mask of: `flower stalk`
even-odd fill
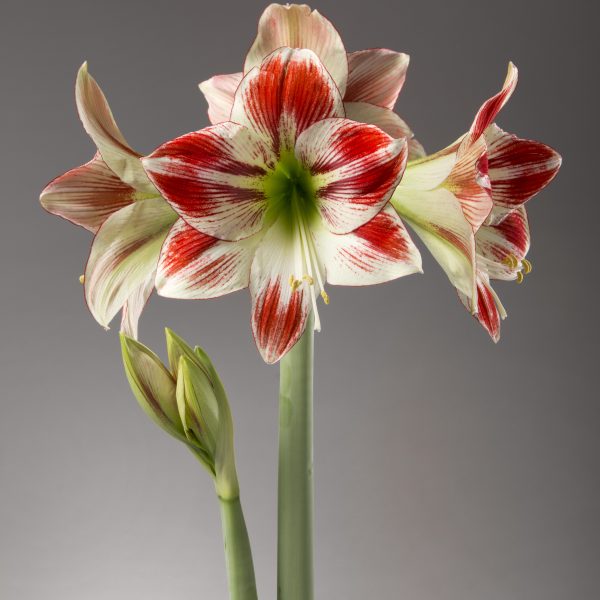
[[[278,506],[278,600],[313,600],[313,523],[314,501],[313,462],[313,367],[314,339],[313,316],[311,313],[302,337],[280,362],[280,388]]]

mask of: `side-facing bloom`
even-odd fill
[[[211,298],[249,286],[252,300],[252,327],[257,345],[266,362],[275,362],[293,346],[303,332],[311,309],[315,316],[315,328],[319,328],[317,301],[319,294],[328,302],[324,284],[365,285],[387,281],[421,270],[420,257],[396,212],[387,203],[402,176],[408,155],[405,139],[394,139],[376,127],[346,119],[341,95],[330,74],[312,51],[279,48],[248,73],[237,88],[230,120],[165,143],[142,162],[151,180],[181,217],[168,235],[161,254],[156,282],[159,295],[180,298]]]
[[[90,75],[85,62],[78,72],[76,83],[76,104],[83,126],[97,147],[97,152],[91,161],[56,178],[41,192],[40,201],[46,210],[85,228],[95,234],[84,275],[85,297],[92,315],[102,326],[107,327],[118,311],[122,309],[122,329],[135,337],[139,317],[153,288],[160,249],[177,216],[146,175],[140,160],[141,155],[131,149],[117,126],[102,90]]]
[[[520,282],[531,269],[531,263],[525,259],[530,243],[528,223],[524,204],[551,181],[560,167],[561,158],[553,149],[541,143],[519,138],[500,129],[493,121],[513,93],[517,82],[517,69],[511,62],[502,90],[481,106],[469,131],[447,148],[435,154],[408,163],[404,177],[393,196],[392,204],[424,242],[456,288],[462,302],[486,329],[494,341],[498,341],[500,334],[500,322],[507,314],[491,284],[490,279],[516,280]]]
[[[289,4],[285,5],[271,4],[264,11],[259,21],[257,35],[246,57],[243,72],[215,76],[203,82],[199,86],[207,101],[210,123],[215,124],[230,120],[235,92],[243,77],[253,68],[259,66],[264,58],[279,47],[302,48],[313,50],[335,82],[343,98],[346,117],[359,122],[374,124],[394,138],[407,138],[409,159],[424,155],[423,148],[415,138],[406,123],[392,110],[405,81],[409,58],[407,54],[380,48],[370,49],[347,53],[340,35],[329,20],[306,5]]]

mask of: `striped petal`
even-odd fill
[[[458,146],[451,146],[439,152],[408,163],[400,185],[404,189],[408,189],[424,191],[435,189],[446,181],[455,166],[457,159],[457,150]]]
[[[309,312],[309,294],[305,285],[294,287],[290,284],[290,276],[294,274],[296,266],[295,261],[294,242],[283,223],[277,221],[267,232],[257,249],[252,263],[250,281],[250,291],[252,299],[252,328],[256,344],[264,360],[268,363],[275,363],[297,342],[304,330]]]
[[[344,99],[348,102],[364,102],[392,109],[404,83],[409,62],[409,55],[385,49],[369,49],[348,54],[348,83]]]
[[[208,105],[208,113],[209,119],[212,124],[216,124],[230,120],[230,116],[234,100],[235,92],[242,79],[243,75],[240,71],[240,73],[217,75],[199,84],[199,88],[204,95]]]
[[[76,102],[80,118],[86,131],[91,137],[108,167],[124,182],[139,191],[149,194],[158,195],[157,191],[148,179],[140,161],[140,155],[129,146],[116,124],[105,96],[96,81],[89,75],[86,62],[79,69],[76,82]]]
[[[265,198],[262,189],[262,180],[268,166],[273,164],[273,157],[266,145],[246,127],[230,122],[226,122],[187,134],[164,144],[142,161],[151,179],[173,207],[191,226],[208,235],[226,240],[235,240],[250,236],[261,228],[265,207]]]
[[[491,286],[488,279],[485,275],[480,275],[477,280],[477,300],[474,304],[470,298],[459,292],[459,297],[464,305],[486,330],[494,342],[498,342],[500,338],[500,330],[501,320],[506,317],[506,312],[497,295]]]
[[[485,141],[487,145],[489,174],[494,205],[512,209],[520,206],[546,186],[556,175],[560,167],[562,159],[558,153],[551,148],[539,142],[519,138],[512,134],[505,132],[494,124],[485,129]]]
[[[406,123],[396,114],[392,110],[364,102],[344,102],[344,106],[347,118],[358,122],[375,125],[394,138],[406,138],[408,146],[408,161],[413,160],[423,157],[425,154],[423,147],[414,137],[414,135]]]
[[[98,152],[91,161],[58,177],[48,184],[41,193],[40,200],[42,205],[48,212],[62,217],[93,232],[97,231],[101,224],[112,214],[135,200],[136,192],[133,188],[126,184],[110,170]]]
[[[176,219],[176,215],[165,201],[159,198],[145,200],[129,205],[109,217],[100,228],[93,242],[85,273],[85,294],[89,309],[96,320],[106,329],[114,316],[124,305],[155,273],[161,247],[169,230]]]
[[[248,287],[250,268],[257,240],[255,236],[236,242],[223,241],[199,232],[180,219],[172,228],[163,246],[157,272],[156,281],[157,290],[160,295],[173,298],[192,299],[213,298]]]
[[[401,220],[394,209],[389,204],[371,220],[349,234],[339,235],[330,232],[324,227],[315,235],[318,252],[324,263],[328,282],[333,285],[345,285],[356,286],[383,283],[413,273],[422,272],[420,254],[410,238]]]
[[[346,119],[326,119],[315,124],[301,135],[296,146],[296,156],[311,172],[322,217],[328,228],[334,233],[344,234],[354,230],[370,220],[384,207],[401,178],[406,164],[407,147],[404,139],[395,140],[375,126],[357,123]]]
[[[474,299],[476,295],[475,286],[475,243],[472,228],[465,217],[460,204],[451,192],[441,187],[431,190],[419,190],[406,188],[402,181],[392,196],[391,204],[422,240],[455,287],[468,297]]]
[[[344,116],[343,106],[340,94],[333,80],[315,54],[309,50],[293,50],[289,48],[280,48],[268,56],[258,68],[252,70],[245,76],[237,90],[231,115],[231,120],[246,126],[261,135],[272,147],[277,155],[283,150],[293,150],[297,136],[316,122],[329,117]]]
[[[313,51],[319,58],[333,78],[342,95],[345,91],[348,74],[348,63],[344,46],[340,36],[331,23],[317,11],[312,11],[307,5],[283,5],[271,4],[263,13],[259,22],[257,36],[246,58],[244,69],[244,73],[248,73],[252,68],[260,66],[264,58],[268,56],[273,51],[282,47],[295,48],[305,48]]]

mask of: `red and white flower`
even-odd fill
[[[179,298],[211,298],[249,286],[252,300],[252,327],[258,348],[266,362],[276,362],[293,346],[303,332],[311,310],[318,330],[317,296],[328,302],[324,284],[365,285],[387,281],[421,270],[420,257],[401,221],[387,201],[403,175],[408,149],[404,139],[394,139],[377,127],[345,119],[344,103],[335,80],[312,50],[279,48],[257,65],[252,61],[235,94],[230,120],[167,142],[142,161],[150,178],[181,218],[166,237],[155,282],[160,295]]]
[[[425,155],[423,149],[405,122],[392,111],[405,80],[410,57],[406,54],[379,48],[347,53],[339,34],[331,23],[316,10],[312,11],[308,5],[288,5],[270,4],[259,19],[258,32],[245,60],[243,72],[215,76],[203,82],[199,86],[208,103],[208,113],[211,124],[216,124],[230,120],[236,90],[242,79],[252,68],[260,66],[263,59],[276,49],[286,47],[313,50],[335,82],[343,98],[346,117],[359,122],[374,124],[394,138],[406,138],[408,142],[409,159]]]
[[[91,161],[56,178],[41,192],[40,201],[45,209],[89,230],[95,234],[84,275],[85,297],[91,313],[100,324],[107,327],[118,311],[122,309],[122,330],[136,338],[138,319],[154,287],[154,280],[161,247],[177,216],[147,177],[140,160],[141,155],[130,148],[116,124],[102,90],[90,75],[85,62],[78,72],[76,84],[76,103],[83,126],[97,147],[97,152]]]
[[[532,268],[526,257],[530,243],[527,217],[524,204],[551,181],[560,167],[561,158],[554,150],[538,142],[522,139],[501,130],[493,121],[514,91],[517,81],[517,70],[511,62],[502,90],[482,105],[469,131],[452,145],[438,153],[408,163],[404,177],[393,196],[392,204],[424,242],[456,288],[462,302],[480,322],[496,342],[500,335],[500,322],[507,314],[490,283],[490,279],[521,280]]]

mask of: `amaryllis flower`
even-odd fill
[[[312,51],[280,48],[247,73],[237,89],[230,120],[170,141],[142,160],[149,177],[181,217],[170,232],[163,247],[155,284],[160,295],[179,298],[211,298],[249,286],[252,300],[252,327],[258,348],[267,362],[276,362],[300,338],[311,310],[319,329],[318,295],[328,302],[325,284],[362,285],[379,283],[421,270],[420,257],[397,214],[387,202],[403,174],[407,155],[406,140],[394,139],[375,126],[355,122],[345,118],[341,94],[326,68]]]
[[[519,138],[500,129],[493,121],[514,90],[517,82],[517,68],[511,63],[502,90],[482,105],[469,131],[452,145],[436,154],[408,163],[404,177],[393,196],[391,203],[425,243],[456,288],[463,303],[486,329],[494,341],[498,341],[500,334],[500,321],[507,313],[490,284],[490,279],[518,280],[531,270],[531,263],[525,259],[530,245],[527,216],[523,205],[551,181],[560,167],[561,158],[553,149],[541,143]]]
[[[335,82],[343,98],[346,117],[356,121],[376,125],[394,138],[408,138],[409,159],[424,155],[423,148],[414,138],[407,124],[392,110],[404,83],[409,62],[409,55],[386,49],[371,49],[347,53],[341,38],[333,25],[316,10],[312,11],[308,5],[288,5],[270,4],[259,19],[258,33],[245,60],[243,72],[219,75],[201,83],[200,88],[209,104],[208,113],[212,125],[230,120],[235,92],[244,75],[253,68],[259,66],[264,58],[279,47],[306,48],[315,52]]]
[[[76,84],[76,104],[83,126],[97,147],[97,152],[91,161],[56,178],[43,191],[39,200],[45,209],[89,230],[95,234],[84,275],[85,297],[91,313],[100,324],[107,327],[118,311],[123,309],[122,329],[132,336],[136,337],[138,319],[154,287],[154,281],[160,249],[177,216],[147,177],[137,153],[128,145],[116,124],[104,94],[94,79],[90,76],[85,62],[78,72]]]

